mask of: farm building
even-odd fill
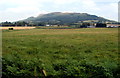
[[[107,24],[107,27],[110,28],[115,28],[120,27],[120,24]]]

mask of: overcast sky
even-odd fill
[[[118,19],[118,1],[120,0],[0,0],[0,22],[6,21],[10,21],[11,22],[20,20],[25,19],[32,16],[36,16],[35,17],[39,15],[40,14],[42,14],[52,12],[74,12],[83,13],[87,13],[103,17],[108,19],[115,20],[117,21]]]

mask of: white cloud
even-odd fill
[[[39,9],[35,7],[28,7],[24,6],[26,7],[22,7],[10,8],[6,9],[6,12],[16,13],[20,13],[25,12],[23,13],[28,12],[29,12],[33,10],[36,11],[40,10]]]
[[[62,5],[67,4],[71,4],[72,3],[80,1],[78,0],[68,0],[70,1],[66,0],[53,0],[54,3],[59,5],[60,4],[64,4]]]
[[[100,11],[99,9],[98,15],[105,17],[112,20],[116,20],[117,22],[118,16],[118,7],[117,3],[111,3],[107,5],[103,5],[99,7]]]
[[[57,11],[68,12],[66,11],[73,12],[87,12],[87,13],[99,15],[107,18],[117,20],[117,14],[118,16],[117,11],[118,11],[117,8],[117,3],[114,3],[119,1],[117,0],[113,0],[115,1],[111,0],[1,0],[0,3],[0,20],[1,18],[0,22],[3,21],[14,21],[24,19],[31,16],[36,16],[40,14],[41,13],[46,13],[53,11]]]
[[[100,10],[97,6],[95,2],[92,0],[85,0],[81,3],[84,5],[82,5],[85,10],[88,11],[99,11]]]
[[[0,17],[1,21],[15,21],[25,19],[28,17],[32,16],[36,16],[40,13],[43,13],[45,11],[41,10],[42,4],[43,3],[39,3],[33,0],[2,0],[0,3],[1,4],[7,5],[5,6],[2,5],[2,7],[7,7],[5,9],[1,10],[0,11]],[[15,5],[15,7],[11,7],[11,5]],[[43,2],[40,0],[39,0],[39,2]]]

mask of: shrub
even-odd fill
[[[9,28],[9,30],[13,30],[13,28]]]

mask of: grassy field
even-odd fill
[[[2,46],[3,50],[3,77],[9,78],[13,77],[22,78],[46,77],[57,78],[76,77],[85,78],[118,78],[120,77],[119,72],[119,65],[118,60],[120,60],[120,58],[118,58],[118,29],[116,28],[84,28],[80,29],[41,29],[21,30],[3,30],[2,34],[3,44]]]

